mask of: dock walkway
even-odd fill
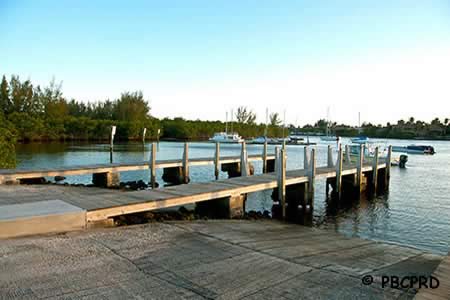
[[[0,186],[0,211],[2,205],[21,204],[38,201],[49,200],[60,200],[85,210],[87,223],[101,220],[120,215],[195,203],[208,200],[228,197],[276,188],[279,184],[276,172],[257,175],[224,179],[208,182],[186,184],[156,189],[127,192],[117,190],[93,188],[79,188],[59,186],[45,186],[35,188],[24,186],[10,186],[6,185]],[[286,186],[308,182],[309,178],[306,170],[292,170],[286,172]],[[336,176],[336,168],[321,167],[317,169],[315,178],[330,178]],[[347,165],[343,168],[342,175],[356,174],[357,170],[356,165]],[[372,165],[364,165],[362,171],[367,172],[372,170]],[[47,189],[54,190],[58,188],[61,190],[59,194],[54,192],[48,194]],[[377,168],[384,168],[386,164],[381,162]]]
[[[57,168],[53,167],[35,169],[31,170],[27,169],[0,169],[0,183],[10,181],[32,178],[42,177],[65,176],[82,175],[98,173],[121,172],[140,170],[148,170],[151,166],[151,162],[135,162],[131,163],[110,163],[87,165],[76,165]],[[155,169],[178,167],[183,167],[183,162],[179,159],[171,159],[167,160],[156,160],[155,165]],[[214,158],[189,158],[189,165],[191,166],[211,165],[215,163]],[[225,156],[220,158],[219,164],[237,163],[241,161],[241,156]],[[248,161],[258,161],[264,158],[260,155],[248,155]],[[275,155],[268,155],[267,160],[274,159]]]

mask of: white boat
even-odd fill
[[[434,147],[433,147],[429,145],[410,145],[406,146],[393,146],[392,149],[393,152],[400,152],[412,154],[428,154],[432,155],[436,153]]]
[[[219,132],[217,133],[216,133],[208,140],[212,142],[227,143],[241,143],[245,140],[243,138],[236,133]]]
[[[349,151],[350,151],[349,155],[352,163],[356,163],[357,160],[359,156],[361,144],[350,144],[349,147]],[[364,155],[365,159],[371,159],[375,157],[376,149],[376,145],[370,143],[366,143],[364,148]],[[391,158],[391,165],[394,166],[398,166],[401,164],[402,158],[400,154],[400,156],[392,155]],[[379,148],[378,153],[378,157],[384,159],[387,157],[388,150],[386,148],[380,147]],[[403,158],[404,162],[403,167],[402,165],[403,168],[407,161],[407,157],[408,156],[404,155],[406,158]]]
[[[335,136],[331,136],[327,135],[328,136],[322,136],[320,137],[321,141],[334,142],[338,141],[339,138]]]
[[[264,136],[260,136],[260,137],[255,138],[251,140],[250,139],[250,143],[255,144],[264,144],[265,142],[270,143],[271,139]]]
[[[359,136],[355,138],[351,138],[352,143],[361,144],[365,144],[369,142],[369,138],[365,136]]]

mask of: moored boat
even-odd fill
[[[355,138],[351,138],[351,142],[353,143],[360,144],[365,144],[369,142],[369,138],[366,136],[359,136]]]
[[[436,153],[434,147],[433,147],[429,145],[410,145],[406,146],[393,146],[392,149],[393,152],[402,152],[412,154],[428,154],[432,155]]]
[[[243,138],[236,133],[218,132],[219,133],[215,133],[214,136],[209,139],[209,141],[213,142],[226,143],[241,143],[245,140]]]

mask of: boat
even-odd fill
[[[349,152],[350,159],[352,163],[356,163],[359,156],[361,144],[349,144]],[[400,155],[398,156],[391,156],[391,166],[398,166],[404,168],[408,159],[408,155]],[[376,149],[376,145],[370,143],[366,143],[364,149],[364,157],[369,159],[375,157]],[[387,156],[388,150],[382,147],[379,147],[378,154],[378,158],[386,158]]]
[[[287,143],[290,144],[304,144],[304,137],[297,135],[289,135]]]
[[[432,155],[436,153],[434,147],[433,147],[429,145],[410,145],[406,146],[393,146],[392,149],[393,152],[400,152],[412,154],[428,154]]]
[[[357,144],[365,144],[369,142],[369,138],[366,136],[359,136],[355,138],[351,138],[351,142]]]
[[[265,137],[267,136],[260,136],[258,137],[253,139],[249,141],[249,143],[254,144],[263,144],[267,142],[268,144],[271,140],[272,139]]]
[[[334,136],[330,136],[329,135],[325,136],[322,136],[320,137],[321,141],[331,142],[335,142],[339,140],[339,137]]]
[[[220,132],[214,133],[213,137],[209,138],[209,141],[213,142],[224,143],[240,143],[244,142],[244,140],[238,133],[234,132],[233,131],[233,110],[231,110],[231,132],[228,132],[228,112],[226,112],[225,132]]]
[[[212,137],[208,140],[212,142],[227,143],[240,143],[244,142],[244,139],[236,133],[218,132],[219,133],[214,133],[213,137]]]
[[[321,141],[330,142],[337,142],[339,141],[339,137],[331,135],[330,134],[330,128],[329,113],[329,107],[327,110],[327,117],[326,124],[327,122],[326,132],[325,136],[322,136],[320,137]]]

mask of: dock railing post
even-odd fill
[[[307,171],[309,167],[310,157],[309,149],[306,145],[304,148],[304,170]]]
[[[278,197],[281,205],[282,211],[282,219],[286,219],[286,185],[285,187],[286,179],[286,156],[285,149],[282,148],[281,151],[277,148],[278,166],[277,170],[278,174]]]
[[[312,209],[314,205],[314,196],[315,186],[316,166],[316,153],[314,147],[311,151],[310,168],[308,175],[308,195],[310,208]]]
[[[145,145],[146,135],[147,128],[144,128],[143,130],[143,134],[142,139],[143,145]]]
[[[113,163],[113,148],[114,138],[116,131],[116,126],[112,126],[111,128],[110,145],[110,163]]]
[[[188,144],[189,143],[185,142],[184,147],[183,158],[182,162],[183,176],[183,183],[187,184],[188,182],[189,184],[189,159],[188,148],[189,150]]]
[[[242,142],[241,149],[241,157],[240,161],[241,167],[240,165],[241,172],[241,176],[249,176],[248,157],[247,155],[246,144],[245,142]]]
[[[372,183],[373,188],[373,192],[375,195],[377,191],[378,175],[378,167],[379,153],[379,149],[378,145],[375,149],[374,157],[372,166],[373,170]]]
[[[392,152],[392,146],[388,146],[388,151],[386,159],[385,179],[385,189],[387,190],[389,189],[390,175],[391,168]]]
[[[338,200],[341,200],[342,190],[342,178],[343,158],[343,153],[342,146],[343,145],[339,144],[338,157],[336,167],[336,193]]]
[[[151,146],[150,168],[150,180],[152,189],[156,188],[156,152],[157,148],[156,143],[153,142]]]
[[[264,144],[263,149],[263,153],[262,157],[263,161],[263,173],[267,173],[267,141],[265,141]]]
[[[334,167],[334,165],[332,149],[331,145],[328,145],[327,158],[327,167],[332,168]]]
[[[217,142],[215,144],[215,156],[214,160],[215,172],[215,179],[218,180],[219,178],[219,173],[220,155],[220,144],[221,143]]]
[[[345,145],[345,162],[348,164],[352,163],[351,162],[350,152],[350,148],[349,145]]]
[[[364,164],[364,149],[365,149],[363,144],[361,144],[360,147],[359,151],[359,155],[357,163],[357,182],[358,194],[358,198],[361,194],[362,186],[362,181],[363,173],[362,169]]]

